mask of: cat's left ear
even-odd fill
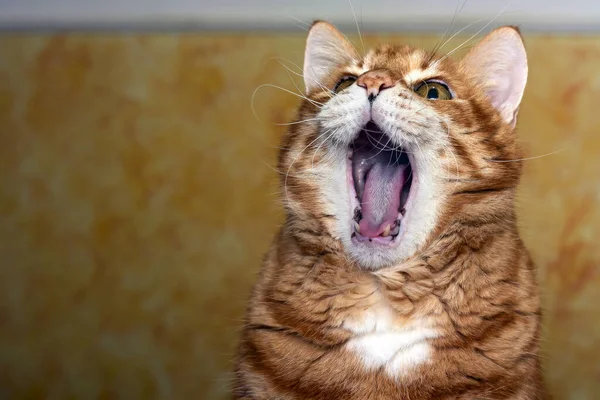
[[[522,38],[518,29],[513,27],[503,27],[493,31],[484,38],[477,46],[472,49],[462,61],[461,65],[469,77],[474,80],[483,91],[493,106],[497,109],[504,121],[514,127],[519,107],[526,84],[528,73],[527,57]]]
[[[329,23],[322,21],[316,21],[310,28],[306,44],[303,72],[306,91],[308,93],[316,89],[322,88],[322,82],[331,75],[332,71],[337,68],[349,65],[360,58],[352,45],[341,32]]]

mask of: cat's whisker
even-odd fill
[[[390,157],[393,153],[388,146],[391,141],[392,140],[390,136],[388,136],[388,140],[384,146],[383,144],[383,148],[379,150],[379,152],[372,158],[375,158],[384,151],[390,151],[390,155]],[[369,136],[368,134],[367,136]]]
[[[290,73],[300,77],[304,78],[304,74],[294,71],[281,61],[286,61],[293,65],[301,71],[303,70],[295,63],[290,60],[280,57],[271,57],[266,60],[264,64],[272,60],[276,60],[287,72],[287,74],[295,88],[296,88],[299,94],[303,92],[298,86],[296,82],[292,77]],[[322,88],[331,99],[334,92],[328,88],[324,86],[317,80],[313,78],[314,82]],[[312,101],[315,106],[315,100],[309,100],[307,97],[307,100]]]
[[[451,149],[449,145],[442,145],[443,155],[449,155],[449,158],[453,159],[454,163],[450,162],[450,166],[446,163],[442,162],[442,158],[438,159],[434,157],[434,159],[440,166],[442,170],[441,174],[436,174],[436,176],[442,179],[446,180],[450,182],[455,182],[459,180],[459,172],[458,163],[456,157],[454,153]],[[453,164],[456,168],[452,168]]]
[[[263,84],[256,88],[253,93],[251,97],[251,110],[254,116],[259,123],[264,124],[264,123],[257,114],[255,106],[255,99],[256,95],[261,88],[266,87],[273,87],[284,91],[293,95],[304,99],[310,102],[317,108],[321,108],[324,104],[316,102],[307,97],[291,91],[289,90],[273,84]]]
[[[289,74],[291,73],[300,77],[304,78],[304,75],[300,73],[293,71],[280,61],[278,60],[279,64],[285,68],[288,72],[288,77],[289,75],[290,79],[298,91],[298,92],[302,92],[302,91],[297,85],[294,80]],[[312,79],[329,97],[331,99],[335,93],[330,89],[321,84],[321,82],[316,79],[312,78]]]
[[[389,156],[388,165],[389,166],[393,165],[392,164],[392,159],[394,155],[394,153],[396,153],[396,163],[399,159],[399,155],[398,152],[394,152],[391,151]],[[388,139],[391,140],[391,139],[392,138]],[[389,141],[388,142],[389,144]]]
[[[300,94],[297,93],[274,84],[263,84],[259,86],[258,86],[253,93],[252,98],[253,100],[258,90],[259,90],[264,87],[270,87],[282,90],[283,91],[308,101],[316,106],[321,107],[325,104],[313,100],[304,95]]]
[[[293,78],[290,74],[291,73],[293,73],[293,71],[289,70],[286,66],[280,63],[286,70],[286,72],[290,80],[298,92],[298,93],[302,93],[302,91],[298,86],[294,79]]]
[[[378,156],[381,152],[386,151],[388,150],[387,146],[392,138],[388,138],[388,143],[384,144],[377,139],[368,134],[366,136],[368,141],[377,149],[380,151],[375,155],[369,158],[374,158]],[[369,130],[365,130],[365,132],[378,133],[378,132],[371,131]],[[374,139],[376,143],[372,143]],[[376,146],[379,144],[381,147]]]
[[[564,148],[555,151],[540,155],[536,156],[527,157],[518,159],[508,160],[503,160],[484,158],[482,159],[488,162],[499,163],[505,163],[516,162],[532,160],[541,158],[557,154],[566,150],[566,148]]]
[[[363,39],[361,32],[356,15],[354,7],[351,0],[348,0],[354,20],[356,25],[357,31],[361,44],[363,52],[361,53],[364,54],[365,52],[365,47]]]
[[[474,25],[475,25],[484,21],[484,19],[479,19],[477,20],[472,22],[467,25],[459,30],[451,36],[446,40],[444,42],[436,51],[439,51],[447,44],[458,35]]]
[[[311,118],[303,120],[302,120],[286,123],[273,123],[274,125],[281,126],[286,126],[302,124],[304,123],[317,121],[320,119],[316,118]]]
[[[286,15],[286,17],[295,21],[301,25],[295,25],[306,31],[309,31],[310,29],[311,23],[310,23],[303,21],[302,20],[291,15]]]
[[[379,150],[380,151],[376,154],[368,158],[369,159],[373,159],[375,158],[384,151],[392,151],[396,149],[388,146],[392,138],[388,136],[388,140],[386,144],[382,144],[378,139],[372,137],[371,135],[367,134],[366,136],[368,141],[370,142],[373,147]],[[367,132],[373,132],[375,131],[365,129],[364,131]],[[382,147],[378,147],[377,144],[381,145],[382,145]],[[373,139],[374,141],[378,144],[373,143]]]
[[[311,66],[311,70],[313,71],[313,77],[311,77],[311,81],[312,80],[330,97],[328,98],[333,98],[333,95],[335,95],[335,92],[323,85],[320,81],[315,78],[317,75],[313,68]],[[334,80],[332,76],[330,75],[329,75],[332,80]]]
[[[341,31],[338,32],[344,37],[347,42],[353,49],[356,55],[357,55],[362,58],[363,56],[349,39],[346,35],[346,34]]]
[[[441,50],[444,46],[461,33],[468,29],[469,28],[481,22],[485,21],[485,19],[478,19],[468,24],[464,27],[459,30],[446,40],[444,42],[440,47],[435,50],[436,52]],[[505,8],[501,13],[501,15],[504,15],[508,13]],[[433,57],[436,54],[432,54]],[[510,5],[509,3],[507,6]]]
[[[280,194],[284,193],[280,191],[276,191],[274,192],[270,192],[267,194],[269,198],[270,197],[278,197],[282,195]],[[278,202],[278,199],[275,199],[275,201]],[[279,203],[275,203],[277,204]]]
[[[321,138],[322,134],[320,134],[301,150],[293,159],[289,166],[285,176],[284,182],[285,198],[289,203],[288,182],[289,174],[293,166],[298,159],[304,152],[307,149],[314,143]]]
[[[296,63],[286,58],[279,56],[273,56],[268,58],[267,58],[263,65],[263,66],[267,64],[269,62],[273,60],[277,61],[283,66],[291,72],[298,75],[299,76],[303,77],[302,71],[303,71],[301,67]],[[284,61],[288,63],[297,68],[297,72],[290,69],[287,65],[283,63]]]
[[[279,57],[271,57],[278,60],[279,64],[283,66],[287,70],[291,73],[304,79],[305,78],[304,74],[292,70],[280,60],[283,60],[289,62],[301,71],[303,70],[295,63],[289,60]],[[311,78],[325,93],[329,95],[329,98],[333,98],[333,95],[335,95],[335,92],[329,88],[325,86],[318,80],[314,78]],[[295,85],[298,90],[298,92],[302,92],[297,85]],[[331,79],[332,78],[330,74]]]
[[[262,161],[263,164],[273,171],[279,175],[285,175],[285,172],[281,171],[275,167],[264,161]],[[308,176],[304,173],[302,172],[298,174],[290,174],[291,177],[298,178],[303,178]],[[282,191],[279,193],[283,193]]]
[[[314,170],[314,163],[315,157],[318,151],[322,145],[332,137],[334,136],[337,131],[338,130],[334,130],[330,132],[326,138],[324,138],[317,148],[315,150],[312,157],[311,162],[311,170]]]
[[[439,167],[440,170],[444,170],[446,168],[442,162],[442,160],[434,155],[423,151],[417,140],[415,143],[419,149],[419,153],[431,163],[435,166]],[[457,169],[458,167],[458,163],[455,156],[453,151],[447,146],[449,145],[444,145],[444,149],[453,156],[456,161]],[[436,174],[438,173],[433,173],[433,175],[439,178],[443,179],[448,180],[444,175]],[[455,178],[450,178],[455,182],[458,177],[458,172]],[[439,168],[434,168],[435,171]]]
[[[427,63],[430,63],[433,58],[438,51],[444,46],[447,41],[440,45],[441,42],[445,40],[446,37],[452,28],[457,17],[461,13],[465,6],[468,0],[464,0],[459,11],[460,0],[457,0],[455,11],[451,21],[449,25],[444,33],[431,51]]]
[[[276,167],[274,167],[269,163],[263,160],[261,160],[262,163],[270,169],[279,174],[281,174],[281,170],[280,172]]]
[[[444,151],[449,151],[454,160],[456,169],[455,168],[456,175],[455,173],[456,178],[458,178],[460,173],[459,171],[459,167],[458,160],[453,150],[452,149],[450,144],[448,144],[444,146]],[[445,123],[447,132],[447,137],[450,138],[450,125],[447,117],[443,117],[442,120]]]
[[[509,1],[506,6],[487,23],[480,29],[474,34],[458,46],[444,56],[434,62],[438,64],[450,56],[461,48],[468,43],[477,36],[490,25],[505,12],[512,3],[513,2]]]
[[[369,135],[367,135],[367,139],[369,140],[370,144],[374,147],[379,150],[386,151],[400,151],[409,154],[416,153],[409,150],[405,146],[401,144],[394,146],[386,147],[383,143]],[[371,133],[375,133],[379,134],[381,132],[362,128],[364,132]],[[375,140],[375,143],[372,141]]]
[[[386,144],[385,144],[369,135],[367,135],[367,139],[368,139],[370,143],[375,149],[380,150],[380,152],[374,156],[372,157],[375,157],[383,151],[396,151],[403,152],[408,154],[412,153],[411,152],[405,149],[400,145],[393,146],[389,146],[390,139]],[[375,140],[375,143],[372,141]]]

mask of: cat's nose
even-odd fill
[[[380,92],[386,89],[390,88],[394,86],[394,82],[392,77],[389,71],[384,69],[379,69],[375,70],[372,70],[365,73],[360,76],[357,81],[357,85],[366,89],[368,98],[371,102],[378,96]]]

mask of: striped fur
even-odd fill
[[[266,256],[250,302],[238,354],[234,395],[235,399],[414,399],[545,399],[540,371],[539,344],[541,312],[534,266],[518,234],[513,201],[521,172],[521,162],[496,162],[522,158],[514,128],[503,119],[460,63],[405,46],[381,46],[371,51],[358,62],[332,70],[309,94],[298,110],[297,121],[318,119],[328,102],[334,101],[328,92],[342,75],[383,68],[393,71],[398,80],[398,96],[406,96],[412,107],[416,103],[445,123],[442,131],[416,131],[414,151],[431,151],[440,167],[427,179],[440,190],[433,226],[424,228],[423,235],[393,261],[374,264],[351,251],[352,244],[344,238],[348,212],[334,196],[343,186],[338,177],[346,156],[344,139],[318,140],[323,131],[323,120],[292,125],[283,140],[279,161],[287,217]],[[446,81],[456,94],[456,101],[426,103],[411,93],[409,79],[421,79],[425,75]]]

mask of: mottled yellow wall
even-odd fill
[[[255,97],[257,120],[251,110],[251,94],[260,84],[271,83],[296,91],[285,69],[273,57],[279,56],[301,63],[302,36],[110,35],[0,36],[0,398],[135,398],[222,399],[226,392],[237,330],[262,255],[280,219],[273,166],[282,124],[290,119],[298,98],[272,87],[261,88]],[[531,70],[530,81],[521,112],[520,134],[534,160],[528,161],[519,204],[523,234],[541,271],[545,308],[544,359],[548,381],[557,399],[600,399],[600,40],[596,37],[528,37]],[[367,37],[367,41],[410,42],[432,48],[434,37]]]

